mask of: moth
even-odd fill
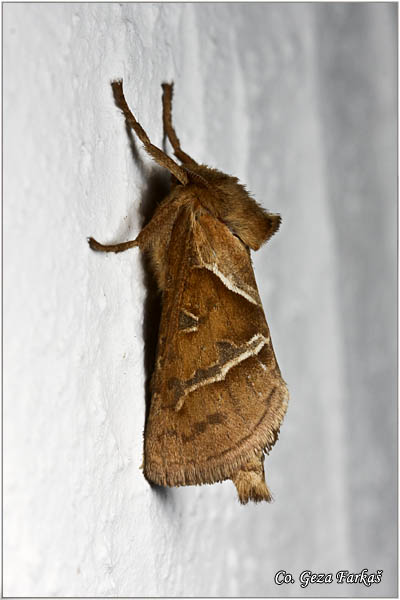
[[[265,481],[264,458],[276,441],[288,401],[288,391],[277,363],[252,266],[250,250],[257,250],[280,228],[280,216],[266,211],[252,198],[236,178],[197,162],[182,150],[172,122],[173,84],[163,84],[163,119],[164,131],[180,164],[150,142],[149,138],[130,110],[124,96],[122,79],[111,82],[115,101],[147,152],[160,165],[169,170],[172,176],[170,192],[158,206],[152,218],[134,240],[112,245],[104,245],[91,238],[87,239],[92,250],[118,253],[137,246],[149,255],[162,298],[162,310],[156,360],[151,383],[151,404],[145,428],[144,455],[144,473],[147,480],[161,486],[177,486],[207,484],[231,479],[236,487],[240,502],[271,500],[271,495]]]

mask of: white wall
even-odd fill
[[[396,163],[396,6],[388,4],[53,4],[4,4],[4,595],[20,596],[332,595],[396,595]],[[280,233],[254,256],[255,269],[278,359],[292,397],[279,442],[266,462],[267,478],[275,497],[274,504],[239,506],[232,482],[196,488],[151,489],[140,470],[145,409],[145,351],[154,325],[143,265],[137,249],[116,256],[91,253],[85,236],[111,242],[134,238],[139,230],[144,212],[158,195],[165,177],[138,146],[136,158],[132,153],[121,113],[115,108],[109,81],[123,76],[127,100],[154,143],[162,144],[161,81],[176,81],[174,119],[184,149],[198,160],[239,176],[261,203],[284,218]],[[301,589],[296,579],[301,571],[358,571],[384,569],[383,583],[371,587],[327,585]],[[277,588],[272,579],[279,568],[292,572],[297,583]]]

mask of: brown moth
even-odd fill
[[[142,142],[147,152],[173,175],[171,191],[157,208],[153,217],[134,240],[114,245],[102,245],[92,238],[88,239],[91,249],[100,251],[120,252],[136,246],[148,253],[162,296],[162,310],[156,362],[151,385],[151,404],[145,430],[144,455],[144,474],[149,481],[162,486],[178,486],[211,483],[232,479],[237,489],[240,502],[272,500],[264,476],[264,456],[274,445],[287,407],[288,392],[276,360],[252,267],[249,249],[258,250],[279,228],[281,216],[269,213],[258,205],[236,178],[198,163],[183,151],[172,124],[171,111],[173,84],[163,84],[163,127],[181,166],[153,144],[128,107],[123,93],[122,80],[111,82],[115,98],[127,122]]]

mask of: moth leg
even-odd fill
[[[116,80],[111,83],[115,100],[118,106],[122,111],[125,117],[126,121],[132,128],[138,137],[142,142],[146,150],[154,159],[157,163],[166,168],[184,185],[188,183],[189,179],[187,174],[184,169],[160,149],[153,145],[147,135],[130,110],[124,96],[123,89],[122,80]]]
[[[111,252],[122,252],[136,246],[143,250],[151,246],[153,239],[159,239],[160,231],[167,223],[171,223],[171,229],[176,214],[180,206],[185,203],[181,198],[177,198],[176,200],[159,207],[151,220],[141,231],[138,235],[135,240],[120,243],[111,245],[104,245],[100,243],[92,237],[87,238],[90,248],[96,251]]]
[[[106,252],[116,252],[114,253],[122,252],[136,246],[140,246],[139,245],[138,239],[130,241],[117,244],[109,245],[105,245],[101,244],[91,237],[87,238],[89,245],[92,250]]]
[[[239,496],[239,500],[242,504],[246,504],[250,500],[255,502],[259,502],[264,500],[268,502],[272,501],[272,496],[265,482],[264,464],[264,456],[261,451],[260,454],[251,459],[239,468],[236,474],[232,476],[232,480],[236,487]]]
[[[173,84],[162,83],[163,93],[162,99],[163,105],[163,118],[164,132],[170,141],[173,148],[175,156],[183,163],[191,165],[197,165],[196,161],[181,149],[180,141],[172,124],[172,108]]]

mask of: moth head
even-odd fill
[[[280,215],[268,212],[256,202],[236,177],[225,174],[215,169],[210,168],[205,165],[190,166],[189,178],[192,184],[199,188],[200,200],[204,207],[214,216],[224,222],[231,231],[253,250],[257,250],[264,243],[279,229],[281,219]]]

